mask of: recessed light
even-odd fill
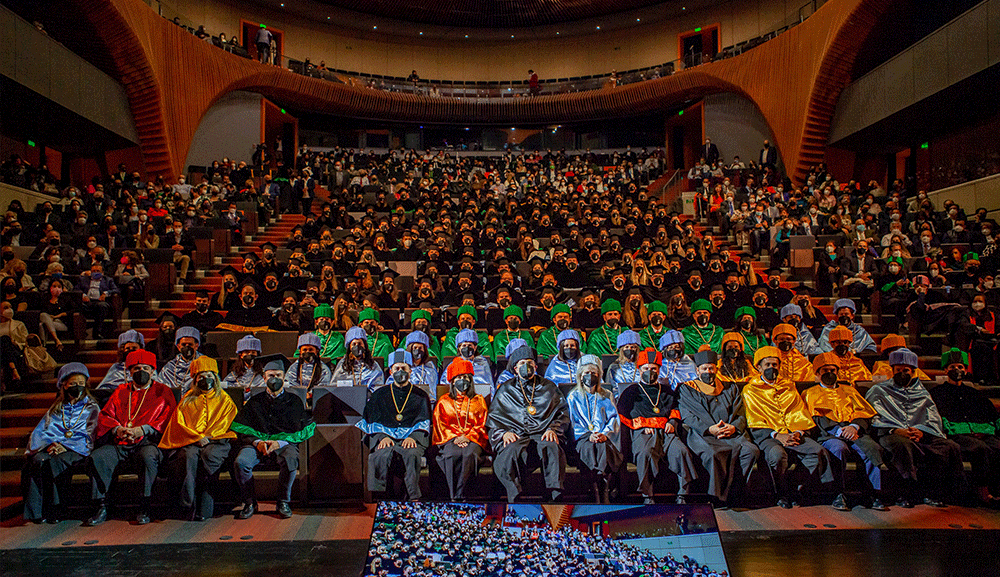
[[[640,22],[641,20],[641,18],[636,18],[636,22]]]
[[[469,35],[467,34],[463,37],[468,38],[469,38]]]
[[[423,34],[422,30],[420,33],[419,31],[419,35],[423,35]]]
[[[514,38],[514,35],[509,36],[512,38]]]
[[[377,29],[377,25],[373,25],[373,29]]]
[[[332,18],[329,16],[326,18],[329,20]]]
[[[597,27],[596,25],[596,29],[599,30],[602,28],[598,25]]]
[[[559,33],[557,30],[556,35],[560,35],[560,31]]]

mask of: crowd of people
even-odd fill
[[[555,530],[548,522],[528,523],[515,529],[495,518],[488,518],[484,506],[449,503],[434,504],[426,503],[384,502],[377,511],[364,575],[374,577],[402,575],[421,576],[457,576],[461,575],[506,577],[522,574],[564,576],[585,576],[592,575],[718,577],[726,575],[726,571],[715,571],[687,556],[677,560],[670,552],[661,557],[647,550],[620,540],[584,532],[567,526]],[[434,532],[425,531],[430,524],[436,528]]]
[[[752,243],[704,228],[647,193],[660,152],[630,150],[603,155],[554,152],[476,157],[399,150],[383,155],[340,149],[321,152],[272,150],[277,166],[260,177],[245,163],[214,164],[199,184],[151,182],[123,169],[107,182],[73,190],[29,216],[12,205],[4,218],[3,370],[16,371],[24,325],[15,330],[14,311],[29,305],[26,297],[47,281],[53,303],[66,273],[84,271],[75,286],[94,315],[116,286],[102,274],[105,255],[152,228],[183,256],[188,228],[208,222],[240,223],[234,199],[255,201],[265,221],[279,211],[305,214],[284,243],[265,243],[244,253],[240,267],[223,267],[218,292],[198,291],[193,309],[183,315],[161,314],[148,372],[154,382],[201,400],[201,346],[212,331],[289,331],[299,334],[295,350],[264,351],[253,336],[239,341],[232,374],[206,379],[250,392],[273,381],[279,390],[364,385],[371,392],[360,426],[369,455],[368,487],[379,497],[421,498],[420,467],[426,455],[434,484],[463,499],[486,454],[510,502],[522,498],[529,471],[541,464],[547,499],[562,499],[567,459],[578,464],[596,501],[627,495],[615,482],[626,461],[636,463],[639,493],[650,503],[661,493],[659,480],[666,476],[678,503],[703,490],[718,504],[745,503],[745,487],[756,470],[768,477],[783,508],[831,495],[835,509],[851,508],[847,461],[862,461],[864,503],[873,508],[956,502],[968,495],[992,505],[998,482],[997,410],[970,380],[990,380],[994,356],[996,225],[981,208],[970,218],[950,200],[939,209],[923,194],[893,185],[887,192],[837,182],[818,166],[801,188],[784,180],[756,186],[769,177],[771,155],[763,152],[759,170],[743,169],[741,186],[701,205],[698,218],[723,223],[726,203],[754,204],[760,224]],[[786,288],[783,268],[755,266],[754,253],[779,242],[791,218],[813,228],[856,217],[860,225],[829,241],[814,284]],[[875,295],[905,323],[948,327],[946,342],[960,345],[941,357],[946,380],[934,387],[903,336],[888,335],[877,344],[859,318]],[[102,379],[99,387],[139,391],[130,354],[147,346],[134,330],[118,336],[120,360]],[[33,279],[5,245],[34,245],[47,269]],[[57,402],[41,430],[73,422],[71,406]],[[274,353],[295,358],[277,377],[260,360]],[[196,439],[229,446],[229,423],[219,422],[219,436]],[[818,299],[838,297],[827,320]],[[216,472],[189,469],[189,477],[206,481]],[[54,443],[29,450],[44,462]],[[934,250],[965,241],[952,257]],[[183,278],[191,259],[174,260]],[[245,497],[243,511],[253,514],[254,500]],[[53,217],[56,201],[68,218]],[[967,480],[961,459],[973,462]],[[51,335],[46,323],[30,330]],[[85,390],[69,397],[84,404]],[[896,256],[904,248],[922,256]],[[803,466],[789,472],[790,458]]]

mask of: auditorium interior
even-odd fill
[[[0,0],[0,185],[0,574],[192,575],[512,576],[516,574],[661,576],[994,575],[1000,526],[1000,249],[1000,0]]]

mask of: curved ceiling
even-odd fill
[[[605,16],[658,4],[667,3],[662,0],[317,0],[325,4],[381,18],[418,23],[471,28],[516,28],[542,26]]]

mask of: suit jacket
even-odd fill
[[[862,260],[859,260],[858,256],[855,252],[849,254],[843,259],[841,267],[842,273],[848,277],[853,277],[862,272],[875,273],[876,269],[875,261],[871,254],[865,253]]]
[[[775,167],[777,160],[777,150],[773,146],[766,148],[762,148],[759,156],[760,160],[759,164],[762,166],[768,166]]]
[[[701,153],[705,159],[706,163],[710,165],[718,160],[719,156],[719,151],[715,143],[711,143],[708,145],[703,145]]]

